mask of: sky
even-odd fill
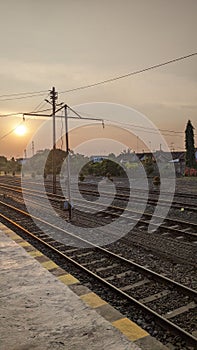
[[[11,132],[22,120],[21,116],[4,116],[5,114],[21,112],[31,112],[40,104],[41,110],[51,106],[43,101],[53,85],[60,92],[134,71],[192,53],[197,51],[197,0],[87,0],[0,0],[0,41],[1,45],[0,66],[0,96],[23,92],[46,91],[43,95],[22,99],[13,99],[14,96],[0,97],[0,155],[22,157],[26,148],[31,156],[31,141],[35,139],[35,150],[49,146],[51,128],[48,122],[42,133],[42,140],[37,134],[39,126],[44,122],[40,119],[33,118],[25,121],[28,132],[22,137]],[[126,106],[143,114],[159,129],[180,132],[180,134],[163,132],[170,149],[184,150],[184,132],[187,120],[191,119],[193,126],[197,129],[197,56],[194,57],[137,75],[95,87],[68,93],[60,93],[58,102],[63,102],[79,110],[79,105],[101,102]],[[121,114],[98,115],[117,123],[133,123],[132,116]],[[110,152],[111,148],[103,147],[96,141],[92,148],[92,153]],[[149,130],[150,145],[154,136]],[[136,150],[137,145],[132,143],[130,147]],[[143,147],[143,142],[138,144],[138,148]]]

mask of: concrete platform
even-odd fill
[[[141,349],[158,350],[166,348],[133,322],[126,318],[120,313],[94,293],[84,286],[73,276],[62,269],[12,231],[0,223],[0,317],[0,350],[63,350],[122,350]]]

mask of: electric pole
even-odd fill
[[[67,178],[68,196],[68,204],[69,216],[69,220],[73,219],[72,218],[72,208],[71,197],[70,180],[70,151],[69,147],[68,130],[68,118],[67,109],[67,105],[64,106],[65,114],[65,138],[66,144],[67,162]]]
[[[57,97],[57,91],[56,93],[54,86],[50,92],[50,96],[51,102],[50,102],[46,99],[44,100],[52,105],[52,113],[51,115],[39,113],[23,113],[24,118],[26,115],[31,116],[36,116],[53,117],[53,145],[52,156],[53,178],[53,194],[56,194],[56,159],[55,155],[56,147],[56,135],[55,122],[56,114],[64,108],[65,114],[65,141],[66,145],[67,161],[67,176],[68,182],[67,180],[68,192],[68,200],[69,220],[73,219],[72,218],[72,209],[71,196],[70,183],[70,179],[69,150],[70,152],[69,145],[69,137],[68,122],[68,118],[71,118],[76,119],[76,117],[82,120],[93,120],[98,122],[98,121],[102,122],[103,129],[104,127],[104,120],[99,118],[93,118],[83,117],[69,106],[63,103],[58,104],[56,103]],[[68,109],[75,114],[73,115],[75,116],[68,116]],[[61,118],[62,116],[57,115],[58,118]],[[58,110],[56,107],[59,106]]]
[[[56,194],[56,130],[55,119],[56,107],[57,93],[55,90],[55,88],[54,86],[50,92],[50,98],[52,102],[52,108],[53,126],[53,143],[52,160],[52,165],[53,183],[53,194]]]

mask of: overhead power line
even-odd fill
[[[35,94],[22,96],[16,97],[3,98],[2,100],[0,97],[0,102],[6,101],[17,100],[24,99],[33,98],[38,96],[42,96],[46,95],[46,93],[47,91],[44,92]]]
[[[98,120],[102,119],[106,121],[107,122],[112,123],[113,126],[115,124],[123,126],[128,126],[132,128],[142,129],[142,132],[157,134],[158,132],[159,131],[166,135],[167,136],[177,136],[182,137],[185,133],[185,131],[178,131],[166,129],[162,129],[158,128],[157,129],[140,125],[135,124],[127,122],[116,121],[114,120],[108,119],[104,117],[94,115],[91,113],[84,112],[80,115],[86,115],[91,117],[97,118]],[[80,113],[79,111],[76,112]]]
[[[78,87],[59,92],[59,94],[63,94],[72,92],[80,90],[86,89],[97,86],[112,82],[118,80],[142,73],[151,70],[177,62],[183,60],[193,57],[197,55],[197,52],[195,52],[190,54],[178,57],[164,62],[160,63],[138,70],[134,71],[121,75],[115,76],[111,78],[96,82],[85,85],[79,86]],[[46,94],[50,90],[39,90],[41,91],[26,92],[7,94],[0,95],[0,101],[6,101],[23,99],[32,98],[38,96],[42,96]]]
[[[24,110],[23,112],[19,112],[6,114],[0,114],[0,118],[5,118],[16,116],[20,116],[24,114]],[[37,112],[39,113],[44,112],[51,111],[51,108],[47,108],[45,109],[40,109],[35,111],[35,110],[32,112],[30,113]]]
[[[24,121],[24,118],[20,123],[8,132],[2,136],[1,135],[0,140],[2,140],[14,132],[18,126],[22,125]],[[12,113],[5,115],[7,114],[3,115],[0,115],[0,117],[8,117],[12,116],[23,115],[23,111],[22,113],[18,112],[19,113],[14,113],[10,114]],[[32,112],[36,112],[41,105],[42,105],[44,101],[41,101],[33,110]],[[43,110],[39,111],[42,112],[50,110],[51,109],[45,109]]]
[[[50,110],[49,108],[45,109],[43,109],[46,104],[46,101],[42,99],[40,103],[39,101],[39,104],[35,105],[37,106],[33,108],[32,111],[33,112],[37,112],[35,111],[42,112]],[[24,112],[16,112],[16,113],[0,114],[0,118],[10,117],[19,115],[23,115]],[[49,95],[49,91],[47,95],[45,94],[46,99]]]
[[[23,121],[20,122],[20,123],[8,132],[2,136],[1,135],[0,140],[2,140],[6,137],[13,133],[16,129],[18,127],[21,125],[22,125]]]
[[[17,93],[9,94],[0,95],[0,98],[16,96],[23,95],[36,95],[41,93],[45,93],[49,91],[47,90],[40,90],[42,91],[27,92],[21,92]]]
[[[108,79],[93,83],[85,85],[71,89],[63,91],[62,91],[58,94],[62,94],[72,92],[89,88],[108,83],[125,78],[135,75],[151,70],[170,64],[189,58],[197,55],[197,52],[186,55],[178,57],[174,59],[166,61],[162,63],[157,64],[138,70],[134,71],[121,75],[113,77]]]
[[[41,107],[43,109],[46,104],[46,100],[50,94],[50,93],[49,91],[47,95],[46,95],[44,100],[42,99],[40,103],[37,105],[36,106],[33,110],[33,112],[35,112],[39,110]]]

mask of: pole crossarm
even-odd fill
[[[79,119],[82,119],[82,116],[71,108],[71,107],[68,106],[69,110],[73,112],[75,115],[79,117]]]
[[[48,117],[52,117],[52,115],[45,114],[39,113],[23,113],[23,116],[31,116]],[[102,122],[103,127],[104,125],[104,119],[99,118],[95,118],[85,117],[80,116],[80,120],[89,120],[98,121]],[[71,119],[75,119],[77,118],[73,116],[69,116],[66,118]],[[56,118],[62,118],[62,115],[56,115]],[[59,111],[67,105],[64,105],[64,106],[57,110],[58,111]],[[73,109],[72,111],[75,113]],[[69,107],[68,107],[69,109],[71,108]]]

